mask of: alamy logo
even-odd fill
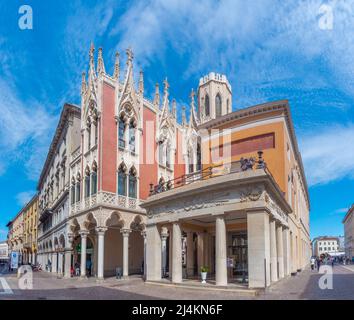
[[[320,6],[318,13],[319,14],[318,25],[321,30],[333,30],[334,20],[333,7],[327,4],[324,4]]]
[[[333,271],[331,266],[324,265],[320,267],[319,272],[321,274],[323,274],[324,275],[320,277],[319,282],[319,288],[323,290],[332,290],[333,288]]]
[[[33,288],[33,275],[32,268],[28,265],[24,265],[19,268],[18,273],[19,278],[18,282],[18,286],[20,290],[32,290]]]
[[[19,9],[19,14],[21,15],[18,22],[19,28],[22,30],[32,30],[33,28],[33,11],[31,6],[27,5],[21,5]]]

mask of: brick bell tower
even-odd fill
[[[198,93],[198,107],[199,117],[202,124],[211,120],[222,116],[232,112],[232,91],[231,86],[227,79],[225,75],[219,74],[212,72],[207,75],[201,78],[199,82]]]

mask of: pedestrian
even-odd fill
[[[321,262],[320,258],[318,258],[316,259],[317,265],[317,270],[319,271],[321,263]]]
[[[310,259],[311,265],[311,270],[313,271],[315,267],[315,261],[316,263],[315,257],[311,257],[311,261]]]
[[[86,264],[87,276],[91,276],[91,269],[92,263],[90,259],[87,259]]]

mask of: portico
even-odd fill
[[[289,246],[284,245],[288,238],[288,215],[292,211],[275,181],[265,168],[252,170],[228,170],[177,188],[153,195],[141,205],[147,210],[148,218],[146,231],[147,243],[147,281],[160,281],[164,275],[167,268],[166,257],[170,255],[172,260],[168,272],[170,281],[177,284],[187,279],[194,279],[199,276],[201,267],[205,267],[209,270],[208,281],[218,286],[224,287],[236,282],[252,288],[264,288],[284,276],[284,269],[288,275]],[[171,246],[166,253],[166,240],[171,238]]]

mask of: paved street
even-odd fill
[[[274,299],[280,300],[297,299],[354,299],[354,266],[335,266],[334,270],[333,285],[333,290],[321,290],[318,285],[319,280],[321,276],[315,271],[306,270],[294,277],[287,278],[272,286],[264,292],[260,292],[258,297],[246,296],[231,292],[198,290],[192,289],[168,287],[145,284],[140,278],[132,278],[128,280],[124,280],[108,279],[102,282],[98,282],[94,279],[83,280],[77,279],[59,279],[53,275],[42,272],[34,272],[34,286],[33,290],[19,290],[18,285],[18,280],[15,274],[4,274],[0,275],[0,300],[27,299],[45,300],[46,299],[87,299],[91,300],[112,299],[140,299],[144,300],[153,299],[166,299],[189,300],[201,299],[212,300],[253,299],[269,300]]]

